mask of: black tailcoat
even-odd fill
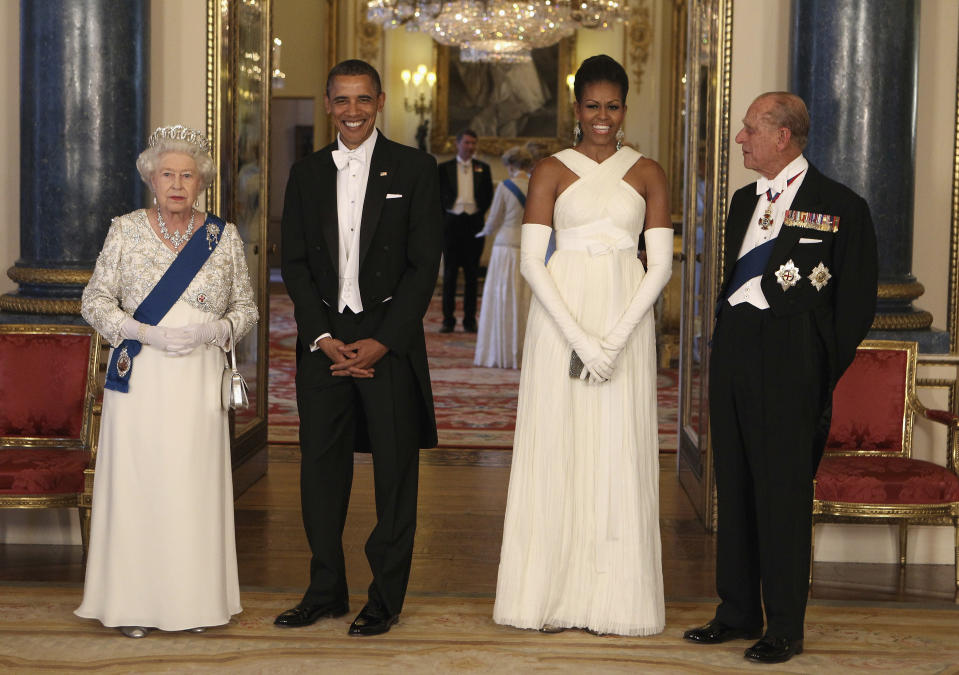
[[[782,225],[760,282],[770,308],[762,311],[746,303],[731,307],[725,299],[740,248],[759,198],[755,182],[734,193],[726,222],[723,281],[710,363],[710,419],[718,499],[717,590],[722,601],[715,616],[725,624],[750,629],[762,627],[764,607],[768,633],[776,637],[802,639],[809,570],[812,484],[829,428],[832,390],[873,322],[877,287],[877,252],[874,228],[866,202],[848,188],[828,178],[811,165],[788,210],[838,217],[837,230]],[[774,274],[790,261],[799,271],[798,284],[784,289]],[[820,263],[831,276],[820,290],[808,278]]]
[[[361,219],[359,243],[359,285],[363,307],[361,314],[338,313],[338,251],[337,170],[332,158],[336,142],[293,164],[287,186],[282,223],[282,276],[293,302],[297,329],[297,391],[302,459],[301,494],[304,522],[312,551],[311,584],[303,601],[314,603],[346,601],[347,590],[341,540],[351,484],[354,450],[369,449],[373,453],[378,523],[366,546],[374,577],[369,599],[391,613],[399,613],[407,584],[415,525],[418,449],[434,447],[438,442],[422,321],[433,293],[438,272],[442,218],[435,160],[424,152],[390,141],[379,133],[369,160],[369,175]],[[372,337],[390,350],[376,365],[372,380],[330,375],[331,360],[321,351],[310,352],[309,345],[325,332],[346,343]]]

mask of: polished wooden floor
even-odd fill
[[[415,553],[409,593],[420,595],[493,596],[509,472],[509,452],[432,450],[421,453],[419,514]],[[237,499],[235,512],[240,582],[243,589],[301,591],[307,583],[308,549],[300,519],[297,448],[273,445],[268,473]],[[715,538],[704,532],[675,476],[674,455],[661,455],[661,527],[666,598],[673,600],[692,600],[714,597]],[[825,600],[890,601],[952,604],[952,565],[909,565],[903,575],[895,565],[833,564],[817,563],[812,597]],[[0,582],[18,582],[82,584],[83,564],[78,546],[0,545]],[[344,541],[351,592],[362,595],[371,578],[362,548],[375,518],[372,490],[372,468],[366,455],[357,455],[353,492]]]

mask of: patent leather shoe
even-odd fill
[[[801,654],[803,650],[803,639],[793,640],[766,635],[744,652],[745,659],[761,663],[781,663],[789,660],[792,656]]]
[[[280,614],[274,621],[275,625],[286,627],[299,627],[311,625],[321,618],[331,617],[335,618],[346,614],[349,610],[348,601],[335,601],[330,603],[320,604],[301,604]]]
[[[478,329],[476,322],[464,322],[464,331],[468,333],[477,333]]]
[[[399,614],[392,615],[368,603],[360,612],[349,628],[348,635],[359,636],[366,636],[382,634],[389,631],[390,627],[398,622]]]
[[[750,629],[739,628],[727,625],[717,619],[713,619],[703,626],[685,631],[683,637],[689,641],[702,644],[717,644],[740,639],[758,639],[762,633],[762,628]]]

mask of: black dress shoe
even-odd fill
[[[443,324],[439,331],[441,333],[451,333],[455,330],[453,325]]]
[[[745,650],[744,655],[746,659],[756,662],[765,663],[781,663],[787,661],[793,656],[803,653],[803,640],[790,640],[786,638],[779,638],[766,635],[751,647]]]
[[[747,629],[728,626],[715,618],[703,626],[685,631],[683,636],[686,640],[702,644],[717,644],[739,639],[758,639],[762,633],[762,628]]]
[[[300,627],[310,625],[322,618],[342,616],[349,611],[348,601],[337,601],[332,603],[320,604],[301,604],[280,614],[274,621],[275,625],[287,627]]]
[[[464,331],[468,333],[477,333],[478,328],[476,322],[464,322]]]
[[[361,636],[376,635],[389,631],[390,627],[398,622],[399,615],[391,615],[369,604],[367,604],[360,612],[349,628],[349,635]]]

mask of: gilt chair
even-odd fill
[[[909,525],[945,525],[954,527],[955,569],[955,599],[959,601],[959,450],[959,418],[950,412],[926,409],[916,397],[917,343],[878,340],[862,342],[853,363],[838,382],[833,398],[833,417],[824,455],[815,479],[813,510],[813,546],[816,523],[891,523],[899,526],[899,565],[904,569],[907,550],[907,529]],[[916,414],[947,427],[946,466],[912,457],[913,422]]]
[[[90,328],[82,326],[33,324],[29,325],[0,325],[0,479],[0,508],[78,508],[84,556],[88,545],[92,478],[98,429],[97,381],[101,343],[100,337]]]

